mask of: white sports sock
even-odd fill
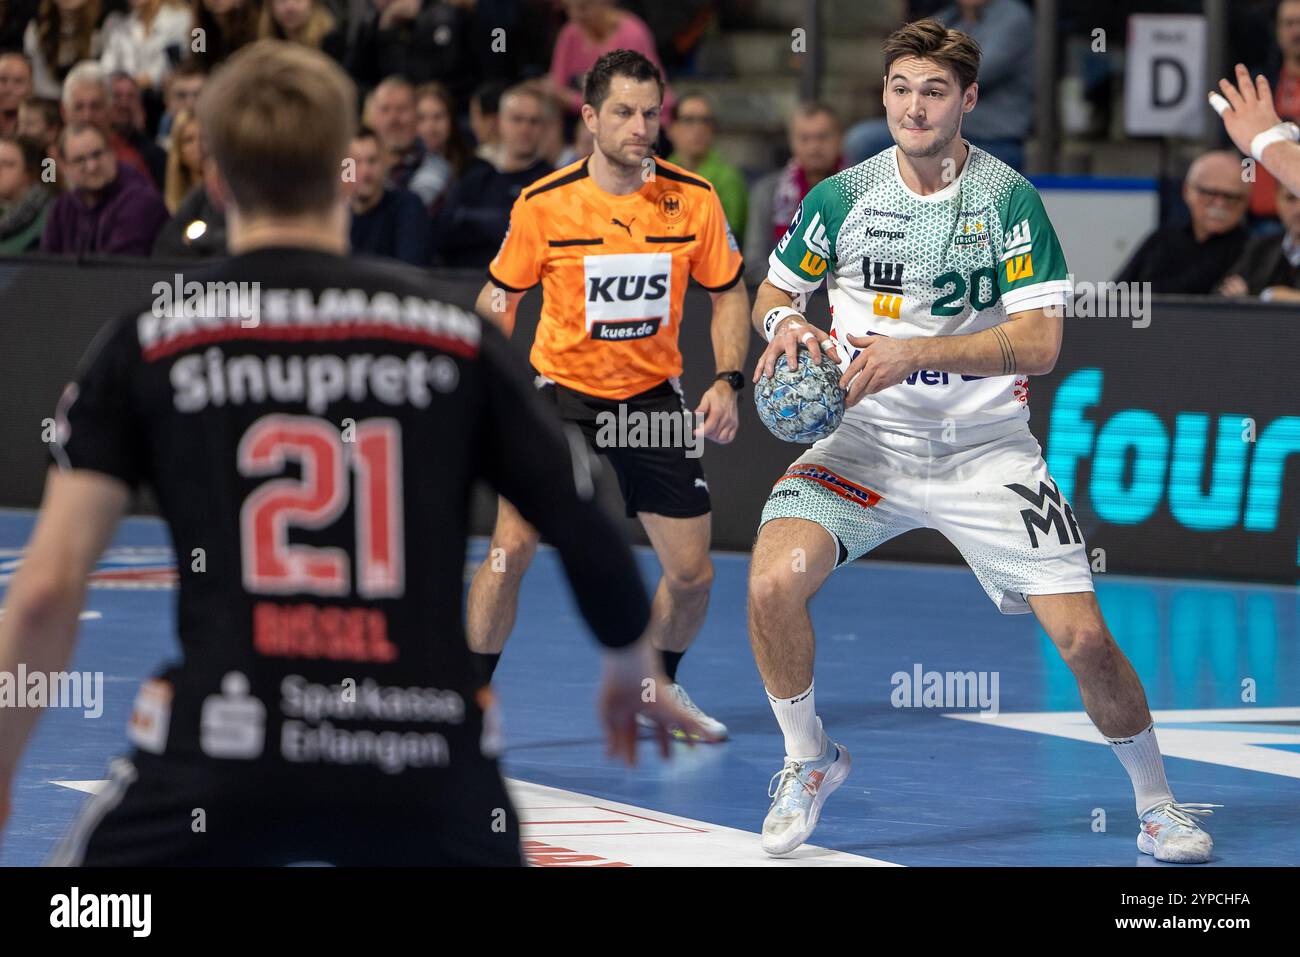
[[[825,738],[820,721],[815,714],[813,683],[807,690],[791,698],[781,699],[768,694],[769,701],[784,736],[787,757],[806,758],[815,757],[821,754],[825,746]]]
[[[1174,799],[1166,779],[1162,757],[1152,723],[1147,729],[1132,737],[1124,739],[1107,739],[1115,754],[1130,776],[1134,788],[1136,808],[1139,816],[1145,811],[1160,803]]]

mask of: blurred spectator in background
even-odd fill
[[[539,155],[554,169],[562,168],[582,158],[577,152],[574,146],[566,141],[566,125],[562,107],[550,93],[549,85],[539,81],[529,81],[528,85],[537,90],[541,96],[544,107],[542,115],[542,129],[540,138]]]
[[[363,125],[351,142],[348,157],[353,162],[355,178],[347,184],[351,217],[351,248],[353,252],[398,259],[416,266],[428,266],[431,253],[431,227],[429,218],[420,198],[408,190],[385,187],[385,169],[381,147],[374,131]]]
[[[475,155],[490,162],[495,162],[500,139],[498,129],[500,97],[507,88],[506,84],[494,80],[483,84],[474,90],[470,98],[468,115],[475,146]]]
[[[783,168],[758,180],[750,192],[750,204],[743,250],[747,277],[756,284],[767,275],[769,255],[788,227],[803,197],[815,185],[843,167],[842,148],[842,129],[836,113],[828,106],[818,103],[804,103],[797,109],[788,124],[788,137],[791,159]]]
[[[13,255],[27,252],[39,246],[53,194],[41,181],[42,165],[45,158],[43,145],[34,139],[0,134],[0,255]]]
[[[33,89],[31,60],[22,52],[0,52],[0,135],[7,135],[15,133],[17,129],[19,107],[23,100],[32,95]]]
[[[601,56],[616,49],[629,49],[643,54],[664,73],[652,34],[646,23],[634,14],[614,6],[611,0],[562,0],[569,20],[560,31],[555,43],[548,75],[552,93],[570,115],[578,115],[582,104],[582,84],[584,76]],[[670,116],[675,104],[674,94],[665,86],[663,113]]]
[[[36,19],[30,22],[24,35],[24,51],[31,60],[33,68],[33,88],[38,96],[58,98],[69,71],[80,62],[97,59],[102,54],[102,37],[100,29],[102,13],[100,0],[41,0]]]
[[[1276,36],[1281,58],[1281,65],[1272,83],[1275,110],[1281,120],[1294,122],[1300,119],[1300,0],[1281,0],[1276,9]],[[1250,212],[1260,218],[1271,218],[1279,215],[1276,199],[1278,195],[1276,179],[1261,164],[1257,164],[1255,181],[1251,191]]]
[[[1118,282],[1150,282],[1155,294],[1210,294],[1239,258],[1249,237],[1243,223],[1247,208],[1250,187],[1242,181],[1240,164],[1236,154],[1229,151],[1211,151],[1198,156],[1189,167],[1183,186],[1183,196],[1191,215],[1190,224],[1160,227],[1146,238],[1117,276]]]
[[[224,204],[220,201],[217,183],[217,168],[214,160],[208,156],[205,160],[203,179],[183,200],[173,216],[164,224],[153,247],[153,258],[207,258],[227,255],[227,234]]]
[[[485,268],[499,249],[509,223],[510,209],[523,188],[554,170],[539,154],[546,95],[525,83],[506,90],[500,101],[500,162],[495,165],[478,157],[471,162],[462,176],[453,186],[441,212],[435,222],[434,237],[435,261],[445,266]]]
[[[141,156],[154,182],[161,187],[166,177],[167,153],[146,132],[146,116],[142,90],[133,77],[127,73],[119,72],[110,77],[111,97],[109,107],[109,120],[112,131]]]
[[[142,173],[118,162],[102,128],[89,122],[73,121],[63,130],[61,146],[69,182],[69,190],[55,201],[49,213],[41,243],[42,252],[80,255],[92,253],[149,256],[158,233],[168,218],[167,210],[157,192]]]
[[[20,105],[18,117],[18,134],[38,140],[46,147],[47,156],[56,156],[58,136],[62,128],[61,108],[58,100],[33,96],[25,99]]]
[[[103,30],[103,52],[100,61],[107,72],[126,72],[144,89],[161,90],[165,77],[189,51],[193,16],[191,9],[183,0],[130,0],[130,13],[113,12],[105,18]]]
[[[175,120],[170,148],[167,155],[164,192],[162,197],[170,213],[175,214],[183,201],[195,187],[203,182],[206,156],[202,145],[196,113],[184,110]]]
[[[258,38],[263,39],[275,39],[298,43],[320,50],[340,63],[345,59],[345,34],[323,0],[265,0],[258,26]]]
[[[456,119],[455,101],[446,87],[436,80],[419,85],[414,92],[416,107],[416,132],[428,153],[444,158],[450,164],[452,177],[460,176],[470,159],[470,151]]]
[[[458,100],[466,99],[477,83],[478,65],[468,43],[469,14],[463,5],[431,0],[371,0],[372,8],[358,31],[349,63],[351,75],[364,87],[371,87],[386,75],[400,75],[417,84],[435,80],[442,82]],[[489,60],[492,55],[485,47],[479,56]]]
[[[667,130],[674,149],[669,161],[697,173],[712,184],[718,196],[733,234],[738,237],[745,237],[748,207],[748,190],[743,176],[737,168],[723,161],[714,146],[716,127],[716,115],[708,98],[701,94],[687,94],[679,100],[675,115]]]
[[[262,0],[192,0],[193,27],[200,32],[201,46],[196,42],[191,44],[191,54],[210,71],[236,50],[257,38],[262,10]]]
[[[713,0],[673,0],[669,4],[659,0],[622,0],[621,5],[640,16],[650,30],[658,53],[669,73],[690,68],[694,52],[709,27],[715,20],[717,3]]]
[[[193,111],[196,107],[199,95],[207,78],[207,70],[200,61],[193,59],[185,59],[167,77],[164,83],[164,112],[160,120],[156,142],[162,149],[168,149],[171,127],[175,117],[182,111]]]
[[[1300,232],[1300,197],[1279,183],[1276,187],[1276,205],[1285,233],[1256,236],[1249,239],[1241,256],[1218,289],[1225,296],[1259,296],[1263,301],[1300,302]]]
[[[450,163],[443,157],[429,152],[416,133],[415,93],[412,84],[402,77],[393,76],[382,81],[366,98],[363,116],[364,124],[374,130],[383,149],[387,172],[386,185],[393,189],[408,189],[416,194],[431,214],[444,197],[452,174]]]
[[[960,0],[935,15],[944,26],[962,31],[976,40],[981,50],[977,106],[962,119],[962,137],[1019,171],[1024,165],[1024,142],[1028,136],[1033,115],[1034,74],[1033,15],[1021,0]],[[884,117],[857,122],[844,137],[847,162],[852,166],[895,145]]]
[[[89,123],[99,128],[105,135],[118,163],[131,167],[143,174],[157,187],[149,167],[143,157],[124,139],[112,130],[109,114],[111,92],[108,77],[96,61],[82,61],[69,71],[64,85],[61,104],[65,127],[74,123]]]
[[[28,25],[36,16],[40,0],[0,0],[0,50],[20,50],[23,46],[24,33]]]

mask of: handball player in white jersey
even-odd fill
[[[840,427],[797,459],[776,483],[763,511],[752,562],[748,602],[751,645],[785,741],[785,762],[773,779],[761,844],[770,855],[788,854],[810,837],[826,799],[850,772],[849,751],[829,738],[816,713],[813,682],[814,638],[807,603],[835,568],[914,528],[936,528],[958,548],[1002,614],[1034,613],[1078,681],[1085,709],[1132,779],[1139,825],[1138,847],[1161,860],[1193,863],[1209,860],[1213,843],[1196,818],[1216,805],[1176,804],[1167,782],[1143,686],[1101,617],[1079,524],[1048,470],[1028,424],[1028,377],[1051,372],[1062,345],[1062,309],[1071,290],[1063,253],[1036,190],[1020,174],[961,138],[962,116],[977,106],[980,49],[970,37],[928,19],[899,28],[886,42],[884,103],[895,146],[821,182],[808,193],[769,261],[769,272],[756,297],[753,322],[770,343],[754,375],[769,374],[783,352],[793,367],[800,347],[839,362],[848,410]],[[806,298],[825,280],[834,321],[828,333],[803,314]],[[807,559],[799,572],[789,559],[797,548]]]

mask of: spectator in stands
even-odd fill
[[[36,94],[43,97],[59,97],[68,73],[75,65],[84,61],[98,59],[102,52],[102,36],[100,28],[102,17],[100,0],[41,0],[36,19],[29,23],[24,36],[24,51],[31,60],[33,68],[33,87]]]
[[[166,222],[159,233],[153,249],[153,258],[207,258],[227,255],[227,230],[224,204],[220,197],[216,164],[210,156],[205,160],[203,181],[196,185],[183,200],[173,216]]]
[[[167,210],[157,192],[142,173],[118,162],[102,128],[92,123],[73,121],[63,130],[61,146],[69,180],[69,190],[55,201],[48,217],[40,248],[45,252],[79,255],[92,253],[148,256],[159,231],[168,218]]]
[[[651,31],[644,21],[632,13],[617,8],[611,0],[562,0],[569,20],[560,31],[555,44],[548,76],[552,93],[569,114],[579,114],[582,106],[582,80],[600,56],[617,49],[629,49],[644,54],[664,74]],[[673,93],[665,86],[664,97],[664,113],[670,116],[675,104]]]
[[[17,50],[23,47],[24,34],[28,24],[36,18],[39,0],[0,0],[0,50]]]
[[[366,98],[363,119],[364,124],[374,130],[385,153],[385,160],[388,171],[386,185],[394,189],[408,189],[416,194],[431,214],[442,200],[452,176],[451,166],[446,158],[428,151],[416,133],[415,89],[407,79],[395,76],[385,79]]]
[[[196,113],[185,110],[177,116],[167,157],[164,194],[164,201],[170,213],[175,214],[183,201],[195,187],[203,182],[206,156],[202,145]]]
[[[53,195],[41,180],[44,150],[39,141],[8,134],[0,136],[0,255],[13,255],[27,252],[39,246]]]
[[[499,120],[499,109],[500,99],[507,86],[499,81],[494,80],[483,84],[474,91],[470,99],[469,108],[469,119],[471,131],[475,141],[475,155],[494,164],[500,147]]]
[[[1249,236],[1243,224],[1249,197],[1249,188],[1242,180],[1238,155],[1229,151],[1211,151],[1198,156],[1190,166],[1183,185],[1183,196],[1191,215],[1190,224],[1160,227],[1145,239],[1115,279],[1120,282],[1150,282],[1153,293],[1160,294],[1210,294],[1239,258]]]
[[[511,207],[523,188],[554,170],[539,154],[546,95],[533,86],[522,84],[510,88],[502,95],[500,119],[501,146],[499,166],[477,157],[452,188],[443,209],[435,222],[434,241],[436,261],[448,266],[485,268],[499,248],[508,226]]]
[[[119,163],[133,168],[145,175],[156,185],[149,166],[137,150],[112,130],[109,114],[111,91],[108,77],[96,61],[83,61],[69,71],[64,86],[61,105],[65,127],[74,123],[83,122],[97,126],[105,135]]]
[[[1276,205],[1285,233],[1256,236],[1249,239],[1241,256],[1219,288],[1221,294],[1231,296],[1258,296],[1262,301],[1300,302],[1300,253],[1300,197],[1279,182],[1277,188]]]
[[[349,158],[354,166],[355,178],[348,186],[351,217],[350,245],[353,252],[398,259],[416,266],[428,266],[431,254],[431,223],[421,200],[409,190],[388,188],[384,183],[385,173],[382,150],[375,132],[364,125],[350,143]]]
[[[440,2],[436,0],[370,0],[371,8],[360,27],[353,47],[350,72],[363,87],[371,86],[387,75],[401,75],[416,84],[439,80],[458,98],[467,97],[477,84],[478,65],[468,44],[468,30],[471,14],[463,3]]]
[[[210,71],[244,45],[256,39],[262,11],[262,0],[192,0],[192,10],[195,29],[201,30],[202,47],[191,44],[191,54]]]
[[[299,43],[320,50],[341,63],[345,57],[345,34],[323,0],[266,0],[262,10],[258,31],[259,38],[284,40]]]
[[[112,131],[138,153],[144,161],[155,184],[162,186],[165,180],[168,154],[146,133],[146,109],[141,88],[133,77],[127,73],[117,72],[110,77],[111,97],[109,107],[109,121]]]
[[[668,160],[698,174],[711,183],[716,191],[733,234],[739,237],[745,237],[748,208],[748,191],[744,177],[738,169],[723,161],[714,146],[716,127],[716,117],[709,99],[700,93],[684,95],[678,102],[677,110],[667,131],[675,149]]]
[[[8,135],[17,132],[19,106],[23,100],[32,95],[33,87],[32,63],[23,52],[0,52],[0,135]]]
[[[165,78],[189,51],[193,14],[184,0],[130,0],[130,13],[110,12],[104,23],[103,34],[104,52],[99,60],[107,72],[123,72],[130,75],[140,87],[160,91]]]
[[[17,134],[35,139],[43,144],[49,157],[57,157],[57,141],[63,125],[59,100],[32,96],[27,98],[19,106]]]
[[[158,134],[156,141],[161,148],[165,149],[169,148],[169,139],[174,118],[183,111],[192,111],[196,108],[199,95],[207,79],[208,71],[199,60],[191,58],[182,61],[167,77],[164,83],[164,113],[160,120]]]
[[[437,81],[431,81],[416,88],[414,92],[416,103],[416,131],[426,150],[431,154],[443,157],[450,164],[453,177],[462,173],[470,158],[470,151],[456,118],[455,101],[446,87]]]
[[[975,39],[981,50],[977,106],[961,120],[963,138],[1018,170],[1024,169],[1024,146],[1033,116],[1034,76],[1033,15],[1021,0],[960,0],[935,15],[945,27],[960,30]],[[895,145],[884,117],[856,123],[844,137],[847,163],[856,164]]]
[[[788,125],[788,141],[792,157],[783,168],[758,180],[750,192],[750,205],[743,249],[747,277],[758,283],[767,273],[769,255],[788,227],[804,195],[819,182],[842,168],[842,130],[838,117],[830,107],[819,103],[804,103],[796,110]]]
[[[566,141],[565,130],[565,118],[562,107],[549,92],[549,85],[529,80],[529,85],[539,89],[544,103],[539,153],[553,169],[559,169],[572,163],[581,158],[572,144]]]

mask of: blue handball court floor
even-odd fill
[[[529,859],[540,864],[809,864],[1165,866],[1137,852],[1132,789],[1122,768],[1084,714],[1073,678],[1031,616],[1001,617],[966,568],[861,562],[836,572],[811,607],[818,637],[816,696],[825,727],[853,753],[853,773],[827,804],[812,843],[788,861],[768,861],[757,846],[770,778],[781,766],[783,747],[748,646],[744,606],[748,555],[719,554],[708,619],[678,675],[698,704],[731,728],[729,743],[676,750],[667,763],[644,741],[639,765],[629,770],[608,762],[593,710],[599,657],[573,605],[554,553],[543,548],[525,580],[516,629],[496,675],[505,718],[505,767],[521,811]],[[1297,588],[1098,575],[1097,588],[1109,625],[1144,682],[1176,799],[1225,805],[1206,821],[1216,843],[1214,865],[1300,864],[1300,592]],[[104,672],[104,711],[96,721],[73,709],[50,710],[37,729],[15,780],[12,818],[0,844],[0,865],[41,864],[124,741],[135,688],[173,649],[170,539],[157,520],[124,521],[88,593],[72,670]],[[18,565],[34,517],[30,512],[0,511],[0,590]],[[986,702],[926,701],[927,673],[974,672]],[[659,573],[652,551],[638,553],[648,583]],[[487,547],[475,539],[468,554],[467,579]]]

